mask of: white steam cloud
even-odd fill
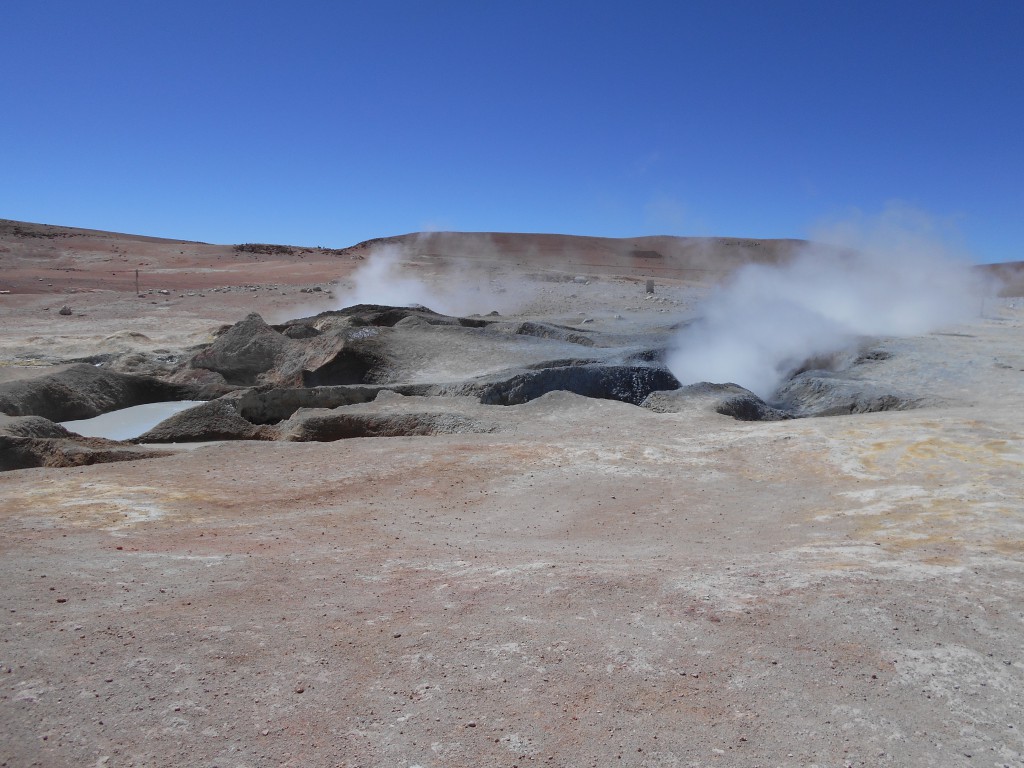
[[[750,265],[740,269],[702,304],[699,320],[682,331],[666,361],[671,371],[683,384],[704,381],[739,384],[763,398],[770,398],[780,384],[809,359],[833,354],[854,346],[866,336],[905,336],[922,334],[965,321],[977,315],[984,286],[966,263],[941,244],[928,217],[906,209],[890,208],[872,223],[835,225],[815,235],[815,240],[826,245],[811,243],[789,263],[779,266]]]
[[[385,246],[375,250],[351,276],[355,287],[342,291],[339,298],[341,307],[359,304],[376,304],[405,307],[420,305],[443,314],[461,316],[472,314],[482,314],[492,311],[509,312],[523,301],[523,287],[513,281],[492,279],[486,272],[469,267],[444,270],[435,275],[422,277],[411,272],[403,262],[404,250],[395,246]]]

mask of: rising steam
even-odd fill
[[[492,311],[509,312],[522,301],[522,291],[518,285],[512,287],[507,280],[499,282],[490,278],[485,272],[475,271],[468,267],[456,270],[450,269],[434,275],[415,275],[403,262],[404,252],[398,246],[388,245],[374,250],[365,263],[352,274],[353,287],[340,293],[340,307],[358,304],[377,304],[406,307],[420,305],[443,314],[458,316],[486,313]]]
[[[741,269],[702,305],[700,319],[680,333],[666,363],[681,383],[704,381],[738,384],[768,399],[782,382],[812,358],[829,355],[854,346],[865,336],[917,335],[976,317],[984,287],[967,265],[939,242],[929,221],[919,214],[892,208],[867,227],[846,223],[816,234],[817,244],[810,244],[790,262],[780,266],[750,265]]]

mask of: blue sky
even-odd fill
[[[429,229],[552,232],[622,237],[653,234],[803,237],[824,219],[879,212],[893,200],[927,212],[982,261],[1024,259],[1024,2],[729,2],[356,2],[12,1],[4,4],[0,128],[0,217],[216,242],[265,241],[341,247],[372,237]]]

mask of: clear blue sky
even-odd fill
[[[217,242],[257,241],[342,246],[368,238],[426,229],[523,231],[620,236],[656,234],[802,237],[823,217],[879,212],[888,201],[903,201],[955,226],[978,261],[1024,259],[1024,2],[717,1],[648,3],[435,1],[302,2],[10,0],[3,5],[4,42],[0,50],[0,217]]]

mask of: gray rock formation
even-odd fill
[[[96,438],[45,438],[16,436],[0,434],[0,471],[5,471],[38,467],[68,467],[120,461],[127,461],[168,455],[165,451],[135,447]]]
[[[70,438],[76,436],[62,425],[40,416],[12,416],[0,415],[0,435],[5,435],[17,437],[46,438]]]
[[[253,389],[237,394],[232,400],[239,414],[252,424],[274,424],[289,418],[300,408],[332,409],[337,407],[374,401],[385,388],[379,385],[339,385],[305,388],[295,388]],[[394,387],[402,394],[426,394],[427,387]]]
[[[792,415],[769,405],[753,393],[735,384],[720,384],[701,382],[669,391],[653,392],[641,403],[642,407],[661,413],[702,412],[713,412],[729,416],[741,421],[774,421],[792,418]]]
[[[797,375],[779,389],[776,395],[780,407],[799,417],[824,416],[865,413],[894,410],[905,410],[920,407],[925,403],[925,399],[877,385],[871,382],[822,371],[809,371]]]
[[[227,383],[240,386],[250,386],[256,384],[260,376],[272,370],[282,368],[287,371],[294,366],[294,360],[299,348],[298,344],[270,327],[258,314],[252,313],[220,335],[212,345],[195,355],[189,363],[190,367],[212,371],[222,376]]]
[[[314,441],[323,442],[362,437],[422,436],[444,434],[490,433],[498,430],[498,425],[492,421],[481,420],[450,412],[422,412],[389,414],[373,413],[352,413],[343,407],[334,410],[318,409],[301,409],[279,428],[279,439],[290,441]]]
[[[277,425],[279,439],[290,441],[330,441],[360,437],[422,436],[427,435],[485,433],[500,431],[507,420],[508,411],[480,405],[473,398],[405,396],[383,389],[374,401],[333,408],[298,409],[288,420]]]
[[[562,390],[589,397],[617,400],[639,405],[651,392],[676,388],[680,384],[666,368],[642,365],[584,365],[548,368],[515,372],[501,376],[496,376],[455,386],[447,391],[452,394],[476,395],[481,403],[492,405],[511,405],[525,403],[553,391]]]
[[[87,364],[80,364],[51,375],[28,380],[21,380],[0,384],[0,413],[15,416],[38,415],[55,422],[90,418],[117,409],[154,402],[189,399],[196,399],[194,388],[161,380],[153,377],[128,375],[106,370]]]
[[[151,429],[132,441],[139,443],[164,443],[195,442],[221,440],[275,439],[276,433],[266,427],[256,425],[238,414],[237,399],[226,397],[204,403],[176,414],[161,422]]]

